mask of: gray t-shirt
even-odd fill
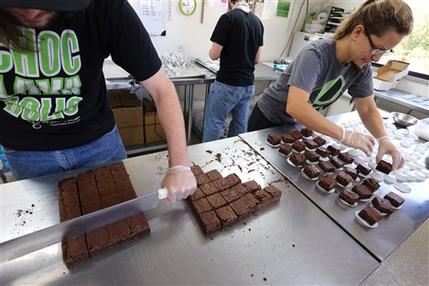
[[[285,112],[288,95],[289,86],[295,86],[310,93],[310,102],[315,109],[320,111],[326,108],[333,103],[347,90],[353,98],[360,98],[373,95],[373,88],[371,64],[367,64],[361,69],[352,63],[343,65],[339,63],[336,57],[336,51],[335,40],[329,39],[327,40],[321,40],[310,43],[299,53],[287,69],[282,73],[278,79],[266,88],[258,102],[258,106],[267,119],[276,124],[282,124],[296,122],[293,118]]]

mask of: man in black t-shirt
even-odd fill
[[[105,57],[111,56],[114,62],[131,74],[152,95],[168,142],[170,168],[161,185],[169,190],[169,202],[185,198],[196,189],[196,181],[190,169],[187,157],[183,117],[175,88],[162,69],[160,60],[148,34],[135,12],[126,0],[38,0],[0,0],[0,142],[5,148],[5,153],[16,178],[26,178],[74,169],[95,167],[124,159],[126,154],[115,125],[115,121],[106,94],[106,87],[102,68]]]
[[[264,30],[261,21],[250,10],[247,0],[229,0],[231,11],[221,16],[211,36],[212,46],[209,52],[209,56],[213,60],[220,58],[220,68],[217,74],[216,80],[212,86],[206,104],[207,104],[204,123],[203,138],[204,142],[215,140],[221,137],[224,127],[224,123],[229,113],[232,113],[233,118],[229,126],[228,137],[235,136],[246,131],[250,101],[254,93],[254,75],[253,75],[255,63],[259,63]]]

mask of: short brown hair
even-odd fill
[[[388,29],[394,29],[397,33],[407,35],[411,33],[413,25],[413,16],[410,7],[402,0],[367,0],[360,5],[349,17],[347,17],[336,31],[335,35],[335,39],[338,40],[342,39],[351,34],[354,28],[359,25],[363,25],[366,30],[365,32],[369,34],[373,34],[379,37],[383,35]]]

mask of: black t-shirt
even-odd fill
[[[53,150],[74,147],[88,143],[100,137],[113,129],[115,122],[106,94],[106,87],[102,68],[104,59],[111,55],[113,61],[140,81],[150,78],[161,68],[161,62],[147,32],[131,6],[124,0],[93,0],[88,8],[60,19],[46,29],[25,29],[26,34],[36,48],[31,51],[19,52],[0,45],[0,143],[8,148],[18,150]]]
[[[214,30],[210,40],[223,46],[220,57],[220,69],[217,74],[217,81],[234,86],[247,86],[254,84],[254,70],[256,54],[260,46],[263,46],[263,36],[264,28],[259,18],[252,13],[247,13],[238,8],[233,10],[221,16]]]

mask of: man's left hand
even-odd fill
[[[186,166],[177,165],[169,168],[167,173],[161,183],[162,188],[167,188],[168,192],[168,202],[171,204],[181,200],[186,199],[190,195],[196,190],[197,186],[196,180],[194,175],[191,171],[190,167]]]
[[[384,137],[377,138],[378,144],[379,144],[378,151],[376,158],[377,163],[382,159],[385,154],[390,154],[392,157],[392,170],[396,170],[403,167],[405,161],[401,153],[400,152],[390,140],[387,136],[382,136]]]

